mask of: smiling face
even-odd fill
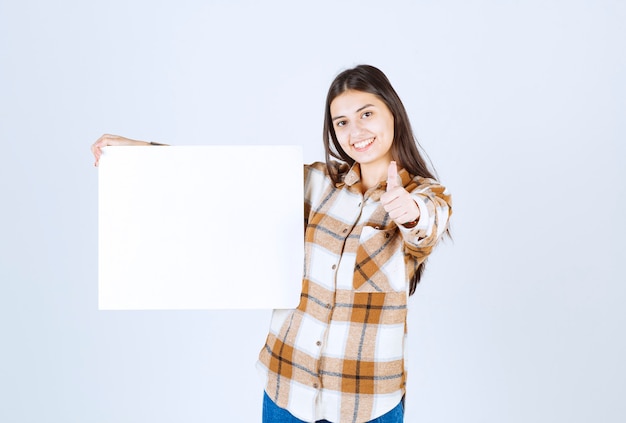
[[[330,112],[336,137],[345,153],[361,165],[361,174],[365,172],[371,175],[386,175],[388,165],[392,159],[391,147],[394,137],[394,118],[386,104],[375,95],[370,93],[353,90],[348,90],[333,99],[330,105]]]

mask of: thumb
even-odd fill
[[[397,165],[395,161],[391,161],[388,168],[387,189],[385,190],[389,191],[399,185],[398,180],[398,172]]]

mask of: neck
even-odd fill
[[[367,190],[376,186],[381,182],[385,181],[387,176],[387,172],[388,162],[386,166],[365,165],[361,164],[360,166],[361,178],[361,183],[363,192],[367,191]]]

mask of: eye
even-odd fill
[[[370,117],[373,113],[371,111],[367,111],[363,113],[361,117],[364,118]]]
[[[338,127],[342,127],[346,125],[348,123],[344,120],[336,122],[336,126]]]

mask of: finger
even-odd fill
[[[101,156],[101,153],[99,149],[96,149],[93,154],[95,159],[95,161],[94,166],[98,166],[99,161]]]
[[[397,186],[395,187],[389,187],[388,185],[386,192],[382,194],[380,199],[383,205],[391,205],[392,203],[396,203],[395,206],[396,208],[400,204],[397,200],[401,197],[404,191],[403,188]]]
[[[101,158],[102,153],[101,149],[102,147],[107,145],[112,136],[108,134],[103,134],[98,140],[91,145],[91,151],[95,159],[94,166],[98,167],[100,156]]]
[[[398,174],[397,165],[395,161],[391,161],[388,168],[387,189],[385,190],[389,191],[394,188],[398,186]]]

